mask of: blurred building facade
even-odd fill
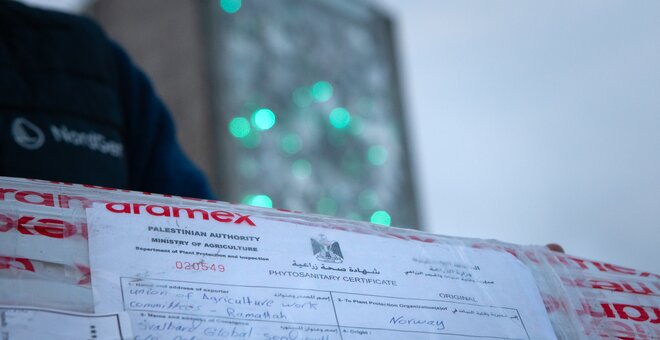
[[[90,11],[112,38],[118,41],[151,78],[163,99],[175,116],[180,140],[185,150],[208,175],[221,200],[255,205],[277,207],[406,227],[419,227],[414,186],[396,63],[391,21],[383,12],[362,1],[286,0],[277,1],[263,0],[180,1],[176,0],[102,0],[95,3]]]

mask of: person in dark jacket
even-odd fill
[[[62,181],[200,198],[210,198],[214,196],[205,177],[183,153],[175,137],[175,128],[170,114],[156,94],[148,79],[131,61],[125,52],[105,35],[97,25],[87,18],[32,8],[13,1],[0,0],[0,175]]]

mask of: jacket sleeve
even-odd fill
[[[204,174],[199,170],[183,152],[176,139],[175,127],[170,113],[158,97],[146,75],[133,64],[127,54],[116,43],[111,42],[112,50],[116,55],[118,75],[118,91],[126,125],[125,147],[128,157],[129,184],[133,190],[200,198],[214,199],[215,197]]]

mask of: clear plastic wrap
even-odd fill
[[[126,202],[142,204],[165,204],[173,206],[214,210],[223,209],[268,220],[284,222],[300,226],[340,230],[365,235],[395,239],[403,241],[492,250],[511,254],[528,267],[533,276],[558,339],[592,339],[609,338],[652,339],[660,337],[660,275],[553,252],[544,247],[515,245],[492,240],[469,239],[442,236],[406,229],[389,228],[362,222],[350,221],[275,209],[263,209],[214,201],[136,192],[82,185],[23,179],[0,177],[0,305],[59,309],[74,312],[94,313],[94,302],[90,284],[92,280],[89,261],[86,209],[95,203],[110,202]]]

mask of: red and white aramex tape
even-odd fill
[[[255,216],[307,226],[341,230],[414,242],[434,243],[494,250],[510,253],[527,266],[534,276],[558,339],[660,339],[660,278],[657,274],[553,252],[543,247],[514,245],[497,241],[448,237],[405,229],[389,228],[366,223],[305,214],[283,210],[255,208],[215,201],[128,191],[101,187],[25,179],[0,177],[0,305],[53,308],[82,312],[92,312],[94,304],[91,293],[86,212],[95,203],[106,203],[108,210],[162,216],[185,216],[195,213],[195,209],[203,209],[209,218],[220,222],[250,227]]]

